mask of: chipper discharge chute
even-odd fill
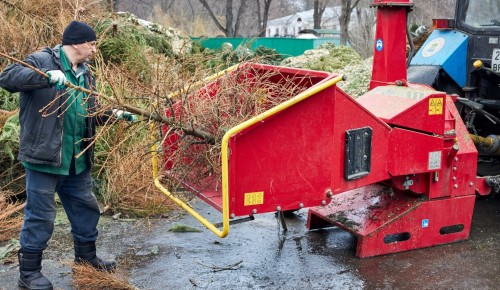
[[[183,133],[164,127],[165,174],[223,213],[222,231],[196,213],[191,213],[220,237],[228,235],[229,221],[262,213],[290,211],[309,207],[307,227],[314,229],[335,225],[353,233],[358,239],[357,256],[366,257],[426,247],[468,239],[474,205],[476,189],[487,190],[482,179],[476,178],[477,152],[454,104],[454,97],[425,86],[414,85],[406,83],[405,56],[392,50],[405,48],[404,30],[396,25],[377,30],[372,90],[355,100],[335,85],[342,78],[334,74],[254,64],[242,65],[211,81],[190,98],[190,106],[176,104],[166,114],[180,119],[199,102],[213,98],[227,88],[226,82],[239,83],[246,86],[245,90],[262,94],[261,103],[266,110],[230,128],[219,128],[217,123],[212,124],[213,132],[224,132],[216,165],[201,165],[197,154],[212,150],[209,144],[199,144],[201,139],[187,140]],[[394,17],[406,26],[406,13],[414,4],[409,1],[375,1],[379,11],[377,19],[381,24]],[[277,105],[269,102],[288,90],[290,83],[301,90],[291,98]],[[226,102],[242,102],[245,94],[239,92]],[[168,157],[175,154],[181,149],[190,151],[174,161]],[[191,164],[191,169],[183,172],[176,171],[176,165]],[[194,211],[181,201],[175,200],[189,211]],[[235,114],[240,114],[243,107],[236,106]],[[156,179],[157,185],[170,195]],[[268,85],[262,85],[263,74]]]

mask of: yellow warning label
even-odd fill
[[[259,205],[264,203],[264,192],[251,192],[249,193],[245,193],[244,196],[244,206]]]
[[[429,115],[439,115],[443,114],[443,98],[430,98],[429,101]]]

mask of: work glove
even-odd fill
[[[114,117],[120,120],[124,120],[129,122],[133,122],[137,120],[137,119],[136,115],[126,111],[117,109],[113,109],[113,113]]]
[[[67,81],[67,79],[64,73],[60,70],[51,70],[46,72],[49,77],[49,84],[52,85],[56,85],[56,90],[60,90],[64,88]]]

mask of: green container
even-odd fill
[[[285,58],[288,57],[302,55],[307,50],[316,48],[325,43],[331,43],[337,46],[340,45],[340,37],[323,37],[325,38],[309,39],[283,38],[191,38],[195,41],[198,41],[203,47],[216,50],[221,48],[223,43],[231,43],[234,49],[238,47],[238,46],[243,45],[249,49],[254,50],[261,46],[274,49]]]

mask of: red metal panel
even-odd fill
[[[245,63],[235,70],[222,77],[209,82],[198,90],[184,99],[184,105],[179,101],[166,109],[165,113],[167,117],[171,117],[182,118],[185,114],[190,114],[196,104],[196,100],[200,98],[215,98],[221,91],[225,89],[224,85],[228,82],[233,83],[237,82],[241,83],[243,88],[253,89],[256,83],[267,84],[272,84],[265,88],[266,92],[270,98],[274,97],[283,93],[280,89],[285,85],[290,86],[291,80],[297,88],[302,88],[306,89],[323,82],[335,76],[329,73],[325,72],[249,63]],[[162,131],[165,136],[163,147],[165,154],[165,167],[166,173],[169,177],[178,181],[187,189],[218,210],[222,210],[221,203],[222,203],[221,184],[220,176],[208,176],[200,181],[199,176],[195,176],[196,185],[192,181],[193,176],[188,173],[184,176],[175,176],[169,171],[177,166],[183,166],[193,162],[193,157],[197,152],[201,152],[210,149],[210,145],[192,145],[182,150],[190,150],[185,157],[176,161],[184,164],[174,164],[169,157],[180,148],[178,142],[183,142],[180,137],[184,134],[179,131],[169,131],[169,126],[163,126]],[[218,131],[217,124],[203,124],[207,126],[204,130],[214,133]],[[193,171],[203,171],[203,168],[193,168]],[[236,95],[232,97],[237,100],[240,96]]]
[[[445,109],[446,107],[446,95],[441,92],[430,90],[400,86],[384,86],[377,88],[358,98],[357,101],[375,115],[391,125],[414,129],[420,131],[442,135],[454,129],[454,120]]]
[[[407,25],[407,7],[403,6],[395,6],[388,8],[384,7],[385,1],[376,1],[372,4],[379,6],[377,10],[377,19],[374,52],[374,59],[370,89],[372,89],[378,86],[393,83],[398,80],[406,80],[407,76],[406,69],[406,35],[404,27]]]
[[[372,235],[358,239],[357,252],[357,256],[361,258],[428,247],[450,243],[468,239],[475,200],[475,196],[465,196],[463,197],[429,201],[423,202],[419,207],[412,211],[408,211],[398,219],[376,232]],[[393,235],[405,234],[409,233],[409,239],[404,241],[397,241],[390,243],[385,243],[384,238]],[[447,229],[454,230],[461,230],[457,232],[446,234],[439,233]],[[424,228],[423,224],[426,220],[429,226]]]
[[[414,5],[413,0],[402,0],[398,1],[390,0],[374,0],[371,4],[370,2],[370,6],[376,7],[387,6],[402,6],[413,7]]]
[[[390,174],[395,176],[437,171],[443,167],[444,154],[443,149],[444,142],[442,138],[422,133],[399,128],[394,128],[389,135],[389,144],[388,169]],[[435,164],[438,157],[439,163]]]
[[[486,181],[486,177],[477,177],[475,182],[474,183],[475,189],[478,194],[484,196],[488,195],[491,193],[492,189],[488,184]]]
[[[402,194],[416,193],[414,194],[427,194],[429,191],[429,184],[433,178],[434,173],[423,173],[419,174],[415,174],[395,176],[391,178],[391,181],[393,186],[393,190],[398,193],[406,192]]]
[[[298,209],[301,205],[305,207],[315,206],[327,201],[326,193],[330,190],[333,194],[389,178],[386,167],[389,127],[367,111],[337,87],[330,87],[291,107],[265,120],[233,137],[230,142],[229,187],[231,199],[231,213],[237,216],[255,213],[273,212],[279,207],[283,210]],[[368,126],[373,129],[371,165],[371,174],[359,179],[348,181],[344,179],[345,130]],[[256,192],[262,193],[263,197],[262,203],[245,206],[245,196]]]
[[[333,125],[335,128],[335,140],[339,140],[340,144],[335,151],[336,159],[338,163],[333,165],[332,181],[333,179],[332,190],[334,194],[342,192],[369,184],[387,179],[389,175],[387,171],[388,139],[391,129],[388,125],[374,115],[349,96],[342,90],[338,89],[336,98],[335,117]],[[370,127],[373,131],[371,165],[371,173],[367,176],[363,178],[354,180],[345,180],[344,175],[344,170],[345,138],[346,130],[364,127]]]
[[[333,197],[332,202],[326,206],[313,208],[309,212],[308,227],[311,229],[325,227],[329,225],[336,225],[351,232],[358,237],[357,256],[361,258],[398,252],[449,243],[467,239],[469,234],[475,198],[474,195],[430,201],[424,201],[403,195],[393,194],[390,188],[379,185],[372,185],[343,193]]]
[[[475,146],[469,136],[467,129],[461,120],[457,109],[452,101],[448,97],[447,110],[457,121],[455,126],[456,136],[454,142],[444,146],[446,149],[444,158],[443,169],[439,173],[439,178],[438,182],[432,182],[430,187],[429,194],[430,198],[434,198],[446,196],[454,196],[473,195],[475,191],[474,184],[476,180],[477,156],[477,151]],[[453,145],[457,146],[458,150],[455,155],[451,149]]]

